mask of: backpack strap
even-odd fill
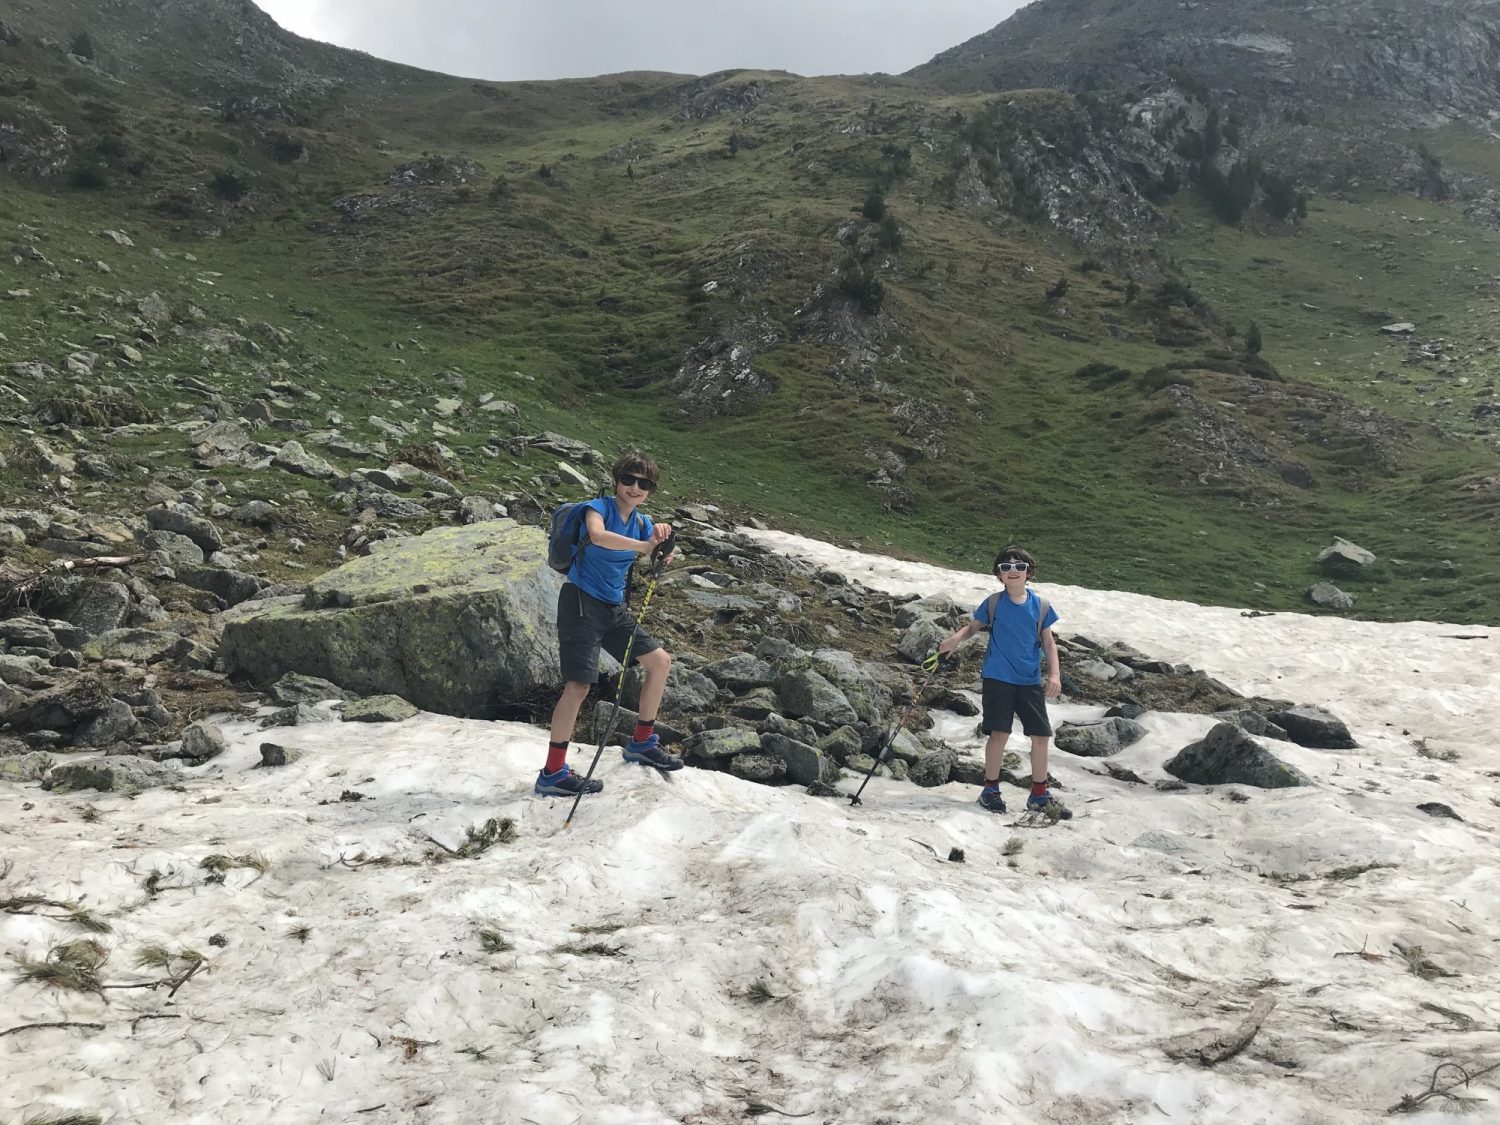
[[[990,621],[984,628],[992,632],[999,601],[1003,594],[1003,590],[990,595],[986,600],[987,613]],[[1038,594],[1039,606],[1038,626],[1037,635],[1039,640],[1044,629],[1047,615],[1051,608],[1051,604],[1048,599]]]

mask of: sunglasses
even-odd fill
[[[1007,573],[1013,571],[1027,572],[1030,568],[1028,563],[1018,561],[1014,562],[1006,561],[998,564],[996,569],[1002,573]]]
[[[625,486],[633,486],[649,493],[655,490],[657,486],[657,482],[648,478],[629,474],[622,474],[617,477],[618,484]]]

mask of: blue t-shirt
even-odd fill
[[[587,541],[585,529],[584,546],[577,554],[567,577],[576,586],[598,600],[617,605],[625,601],[625,585],[630,566],[639,557],[636,552],[608,549]],[[585,503],[584,507],[599,512],[603,519],[605,530],[630,538],[646,541],[651,538],[654,525],[652,520],[638,509],[632,513],[629,523],[621,518],[616,501],[613,497],[600,497]]]
[[[1027,589],[1025,602],[1016,603],[1003,591],[996,600],[995,621],[990,622],[988,598],[975,609],[972,615],[975,620],[990,627],[990,636],[982,671],[982,677],[1019,685],[1041,684],[1042,649],[1039,634],[1041,627],[1051,628],[1059,618],[1055,609],[1049,605],[1045,621],[1040,621],[1041,599],[1034,591]]]

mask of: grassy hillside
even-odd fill
[[[1303,224],[1219,224],[1191,191],[1175,197],[1155,264],[1142,267],[1139,246],[1082,250],[1021,194],[1009,205],[972,205],[954,187],[970,156],[963,129],[994,103],[990,96],[938,94],[902,78],[803,79],[749,71],[698,79],[651,74],[519,85],[458,82],[303,43],[252,20],[248,63],[217,39],[190,72],[165,67],[180,51],[126,36],[129,9],[70,3],[20,13],[21,43],[0,48],[0,120],[58,122],[73,140],[57,171],[0,180],[0,218],[8,238],[36,246],[52,264],[8,260],[0,326],[8,361],[59,360],[100,332],[117,333],[136,299],[152,292],[262,344],[206,354],[198,334],[168,335],[102,377],[156,422],[193,416],[190,376],[243,403],[281,380],[315,392],[279,410],[367,443],[385,438],[371,417],[408,419],[454,450],[473,490],[557,497],[546,457],[500,453],[510,434],[558,430],[606,452],[639,441],[667,466],[666,504],[708,499],[780,524],[982,569],[999,541],[1022,539],[1047,563],[1046,578],[1269,608],[1299,608],[1317,550],[1340,533],[1383,557],[1370,579],[1349,588],[1369,616],[1500,620],[1494,442],[1479,403],[1493,400],[1496,235],[1449,206],[1378,195],[1314,201]],[[763,396],[732,392],[732,414],[713,413],[676,378],[716,349],[727,358],[739,347]],[[74,422],[73,438],[165,468],[187,465],[175,431],[115,435]],[[1443,359],[1407,365],[1413,346],[1378,332],[1390,319],[1414,320],[1420,342],[1443,339]],[[1077,113],[1071,98],[1042,90],[1003,98],[1013,114]],[[1444,134],[1448,160],[1495,161],[1492,139]],[[55,43],[94,20],[95,65],[71,60]],[[129,476],[95,486],[99,503],[141,504],[141,482]],[[1254,320],[1282,382],[1246,363],[1244,333]],[[11,456],[1,506],[34,488],[24,458]],[[229,469],[243,493],[285,497],[287,483]],[[306,483],[305,518],[329,520],[324,484]],[[514,418],[473,408],[485,392],[517,404]],[[888,220],[861,214],[879,184]],[[440,418],[434,400],[453,394],[467,407]],[[254,334],[258,322],[290,333],[285,344]],[[101,230],[125,229],[137,245],[117,247]]]

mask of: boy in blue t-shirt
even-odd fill
[[[986,599],[974,611],[971,619],[937,647],[940,655],[948,655],[972,635],[986,629],[991,633],[982,669],[983,731],[988,736],[985,749],[985,782],[977,802],[987,810],[1000,813],[1006,809],[998,787],[1005,750],[1015,716],[1020,716],[1024,733],[1030,738],[1031,792],[1026,804],[1027,811],[1044,812],[1056,819],[1071,819],[1071,812],[1049,794],[1048,751],[1052,731],[1044,700],[1061,695],[1059,659],[1052,627],[1059,618],[1054,608],[1026,586],[1035,573],[1035,560],[1022,547],[1011,545],[1000,550],[993,565],[1003,591]],[[1044,685],[1040,665],[1044,653],[1048,672]]]
[[[598,675],[600,647],[622,661],[628,642],[632,664],[641,664],[646,674],[639,701],[639,719],[622,756],[667,772],[683,767],[682,760],[662,749],[654,725],[672,660],[656,640],[641,630],[625,607],[627,574],[636,558],[649,554],[673,532],[669,524],[656,524],[637,508],[658,485],[659,471],[655,460],[641,453],[629,451],[612,467],[615,495],[587,502],[584,514],[585,536],[559,594],[556,617],[564,688],[551,716],[548,756],[533,789],[537,795],[569,796],[602,792],[603,782],[573,773],[566,763],[567,750],[580,709]]]

